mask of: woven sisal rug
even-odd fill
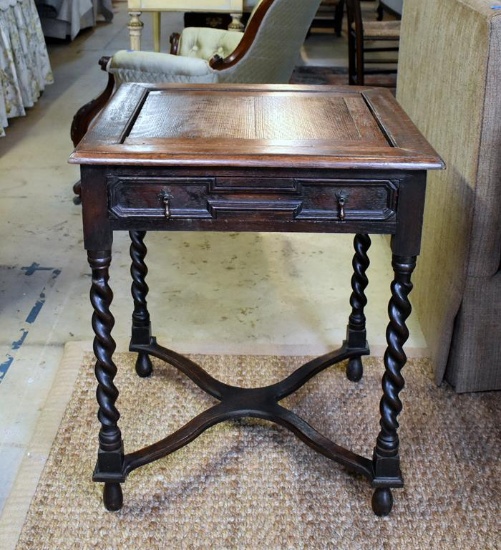
[[[132,473],[124,485],[124,508],[115,514],[103,510],[100,485],[90,481],[96,457],[97,424],[92,355],[84,354],[74,389],[30,506],[17,546],[18,550],[89,549],[309,549],[314,548],[353,549],[402,549],[501,548],[500,529],[501,488],[501,393],[457,395],[449,388],[434,386],[429,363],[423,359],[411,359],[405,369],[406,387],[401,396],[404,403],[400,429],[402,466],[406,488],[394,491],[395,503],[390,517],[376,518],[369,504],[373,492],[366,480],[346,472],[342,467],[313,452],[286,430],[266,422],[248,419],[218,425],[178,452]],[[365,376],[358,385],[348,381],[339,365],[326,370],[285,403],[338,443],[370,457],[377,433],[382,359],[370,357],[365,360]],[[119,371],[116,381],[121,392],[118,403],[122,416],[120,423],[127,451],[161,439],[214,401],[172,367],[155,362],[156,370],[150,379],[139,379],[133,372],[133,354],[121,353],[115,356]],[[279,357],[201,356],[193,357],[217,378],[247,387],[277,381],[303,362],[303,358]]]

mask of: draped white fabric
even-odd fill
[[[47,37],[62,39],[69,37],[72,41],[76,37],[81,30],[87,28],[95,26],[98,15],[102,15],[107,23],[111,22],[113,18],[113,13],[112,0],[63,0],[60,5],[55,16],[43,16],[43,12],[39,10],[43,33]],[[37,0],[39,8],[44,5],[52,5],[55,3],[50,0]]]
[[[4,136],[9,118],[26,115],[26,108],[32,107],[38,99],[45,86],[53,82],[53,76],[45,42],[34,0],[0,0],[0,136]]]

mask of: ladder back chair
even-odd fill
[[[363,18],[360,0],[346,0],[346,4],[348,31],[349,83],[353,85],[365,85],[366,76],[373,74],[397,74],[398,48],[400,36],[400,21],[396,20],[379,21],[375,20],[368,20]],[[369,69],[367,65],[373,66]]]

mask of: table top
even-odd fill
[[[161,85],[128,83],[121,86],[71,156],[69,161],[76,164],[111,165],[218,167],[279,167],[422,170],[443,168],[443,162],[398,104],[389,90],[381,88],[286,85],[244,85],[240,84],[192,85]]]

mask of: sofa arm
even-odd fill
[[[210,67],[207,61],[201,59],[181,57],[164,53],[122,50],[113,55],[106,68],[108,72],[114,75],[118,85],[124,82],[134,82],[165,83],[170,82],[189,83],[193,82],[208,83],[215,82],[216,78],[215,73]]]

